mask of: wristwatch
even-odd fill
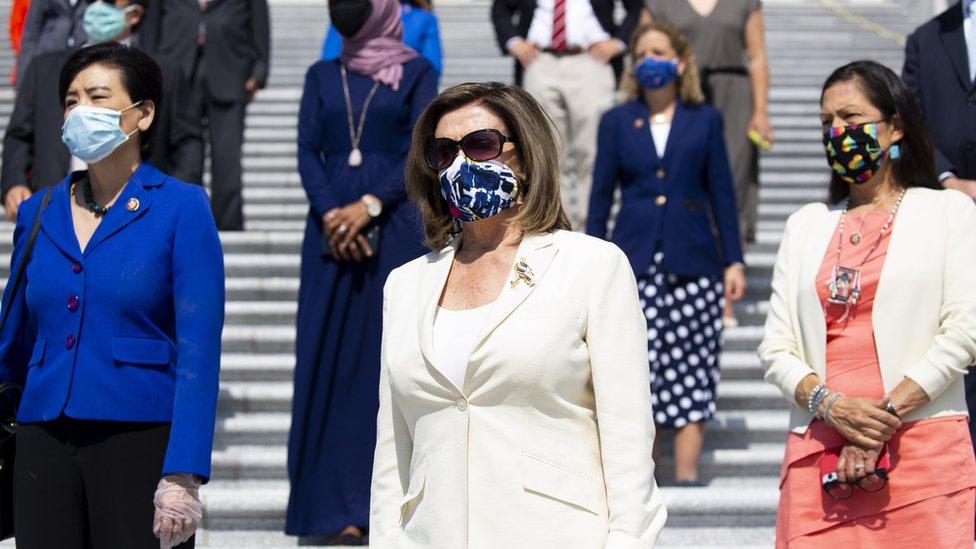
[[[375,218],[381,215],[383,208],[382,202],[374,196],[367,194],[362,197],[361,200],[366,207],[367,213],[371,218]]]

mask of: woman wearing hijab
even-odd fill
[[[437,73],[442,73],[442,53],[438,19],[434,11],[432,3],[428,0],[401,0],[400,3],[403,26],[403,42],[432,64]],[[334,26],[330,26],[323,44],[321,59],[326,60],[337,59],[341,54],[343,39]]]
[[[299,171],[311,206],[303,246],[297,323],[295,387],[288,464],[291,488],[286,527],[287,534],[324,539],[328,544],[365,545],[368,528],[370,482],[378,401],[383,286],[391,270],[424,253],[422,229],[415,208],[406,201],[403,170],[414,122],[436,93],[437,76],[430,63],[402,43],[402,25],[398,0],[331,0],[330,21],[344,37],[341,59],[317,62],[308,70],[300,107],[298,141]]]

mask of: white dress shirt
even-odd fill
[[[452,310],[438,307],[435,317],[434,326],[434,352],[439,362],[443,366],[445,375],[459,388],[463,388],[466,373],[471,353],[477,342],[482,328],[488,317],[492,304],[488,304],[477,308],[461,310]]]
[[[594,43],[610,38],[609,34],[601,25],[594,13],[589,0],[566,0],[565,8],[566,28],[566,47],[579,47],[585,49]],[[537,0],[532,22],[528,31],[526,40],[535,44],[541,49],[551,47],[554,0]]]
[[[971,81],[976,81],[976,0],[965,0],[962,2],[963,16],[963,25],[965,40],[967,47],[969,66],[969,74]]]
[[[671,123],[663,124],[655,124],[651,123],[650,128],[651,134],[658,158],[663,158],[665,153],[668,139],[671,127]]]

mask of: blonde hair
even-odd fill
[[[454,222],[449,212],[447,202],[441,195],[438,173],[427,165],[425,152],[433,140],[436,127],[443,116],[468,105],[479,104],[489,109],[503,121],[515,146],[521,169],[518,186],[522,204],[518,213],[510,222],[524,234],[542,234],[558,229],[570,229],[570,223],[562,205],[560,193],[559,149],[552,123],[536,100],[521,88],[495,82],[459,84],[444,91],[436,97],[420,116],[415,125],[405,170],[406,187],[410,198],[416,205],[422,218],[427,245],[433,250],[440,250],[449,242],[453,234]]]
[[[639,25],[632,34],[630,46],[631,56],[631,63],[621,81],[620,87],[627,99],[635,99],[640,95],[641,87],[636,78],[634,70],[636,65],[640,60],[637,58],[636,47],[639,40],[648,33],[654,31],[660,32],[668,37],[671,44],[678,56],[679,61],[684,63],[685,69],[678,77],[678,94],[681,102],[691,104],[699,104],[705,101],[701,85],[699,69],[695,60],[690,42],[681,30],[672,24],[656,21]]]

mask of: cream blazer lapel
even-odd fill
[[[804,359],[820,377],[824,376],[826,365],[825,347],[826,337],[826,321],[823,309],[820,303],[816,279],[825,256],[831,248],[835,251],[836,241],[832,238],[844,207],[836,206],[824,206],[815,224],[811,224],[810,230],[806,237],[797,239],[800,244],[797,256],[800,267],[797,272],[798,277],[792,286],[793,294],[791,302],[796,304],[796,313],[801,326],[804,326],[801,353]]]
[[[499,296],[493,305],[473,351],[486,344],[491,333],[513,313],[532,293],[548,269],[557,250],[552,240],[552,234],[524,235],[516,253],[515,264],[504,284]],[[440,375],[442,381],[465,397],[469,394],[464,387],[457,387],[438,364],[433,348],[433,333],[435,313],[452,266],[455,254],[461,243],[460,236],[441,251],[435,260],[424,264],[420,279],[422,284],[418,298],[418,323],[420,347],[425,359]],[[520,277],[514,267],[523,261],[528,267],[525,277]],[[470,368],[465,377],[465,386],[470,378]]]

